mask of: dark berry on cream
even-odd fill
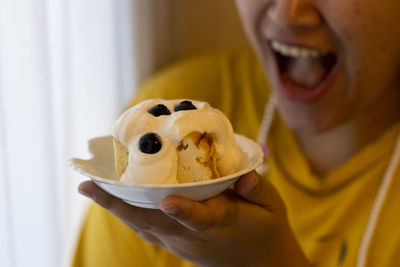
[[[162,143],[161,138],[158,134],[151,132],[144,134],[139,140],[139,150],[144,153],[149,154],[154,154],[160,151],[162,146]]]
[[[156,105],[155,105],[148,110],[148,113],[152,114],[153,116],[158,117],[162,115],[169,115],[171,114],[170,110],[164,105],[162,104],[158,104]]]
[[[186,100],[184,101],[183,101],[175,106],[174,109],[175,112],[179,111],[188,110],[193,110],[197,109],[196,106],[193,105],[191,101],[187,100]]]

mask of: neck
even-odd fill
[[[400,97],[397,90],[394,91],[395,97],[393,94],[384,98],[362,114],[353,119],[322,133],[311,133],[295,132],[296,137],[315,174],[321,176],[335,168],[339,167],[347,161],[366,145],[374,140],[397,121],[400,117]]]

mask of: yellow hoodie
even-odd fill
[[[394,125],[379,137],[360,151],[344,165],[321,177],[313,174],[295,139],[279,118],[275,116],[268,142],[271,152],[267,162],[269,169],[267,175],[280,192],[287,206],[290,223],[298,240],[309,259],[318,266],[329,267],[346,267],[355,266],[358,250],[371,208],[394,146],[395,140],[400,131],[400,122]],[[257,60],[249,48],[243,48],[210,55],[206,55],[177,64],[160,73],[144,85],[134,99],[133,104],[148,98],[187,98],[203,100],[220,109],[230,118],[236,132],[256,139],[264,107],[269,95],[269,89]],[[72,266],[98,267],[121,266],[177,267],[193,266],[164,250],[142,240],[131,230],[108,212],[92,203],[85,219]],[[367,266],[400,266],[400,172],[397,170],[379,218],[376,232],[372,239]]]

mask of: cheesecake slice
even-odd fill
[[[213,134],[193,132],[188,135],[182,140],[177,148],[178,161],[177,168],[177,179],[179,183],[183,183],[203,181],[214,179],[219,177],[217,166],[215,142],[215,138]],[[128,165],[129,153],[127,147],[117,140],[113,138],[114,154],[115,168],[116,174],[119,180],[126,169]]]
[[[178,156],[178,163],[177,178],[180,184],[181,183],[204,181],[217,178],[219,177],[216,158],[215,138],[213,134],[193,132],[185,137],[177,148]]]
[[[128,148],[120,142],[114,138],[113,137],[114,156],[115,170],[117,179],[120,180],[120,179],[122,175],[125,171],[128,165],[129,153]]]

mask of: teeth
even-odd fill
[[[304,58],[309,57],[315,58],[327,54],[327,52],[314,49],[305,48],[284,44],[276,41],[272,41],[271,44],[272,49],[276,52],[289,57],[300,57]]]

